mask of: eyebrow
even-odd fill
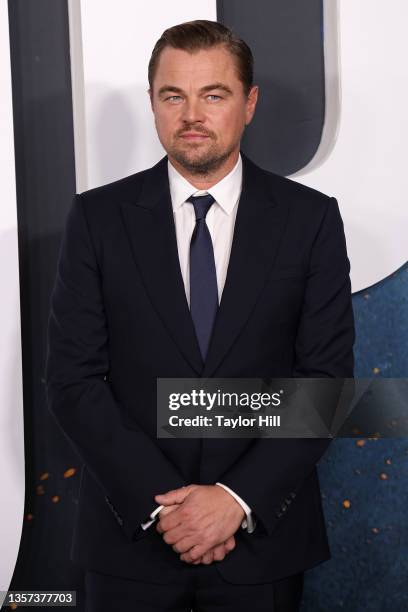
[[[218,83],[213,83],[205,86],[200,89],[200,93],[205,93],[209,91],[216,90],[220,90],[229,95],[233,93],[231,89],[223,83],[217,82]],[[158,91],[159,96],[169,92],[180,93],[185,93],[182,89],[176,86],[168,85],[163,85]]]

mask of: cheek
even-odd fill
[[[238,114],[233,114],[229,113],[224,115],[220,121],[219,128],[220,126],[220,136],[225,138],[229,137],[231,138],[242,132],[243,128],[243,122],[241,116]]]

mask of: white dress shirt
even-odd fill
[[[219,304],[226,278],[233,236],[235,221],[242,184],[242,161],[240,153],[237,162],[233,169],[220,181],[206,190],[198,190],[181,175],[168,160],[168,171],[170,191],[173,210],[178,251],[180,266],[188,304],[190,303],[189,255],[190,243],[196,222],[195,214],[193,205],[186,201],[191,195],[198,196],[210,193],[215,200],[208,212],[205,219],[212,240],[216,270]],[[250,533],[255,529],[256,522],[248,505],[233,491],[223,483],[215,482],[222,487],[232,495],[245,511],[246,517],[240,526]],[[150,515],[150,519],[141,525],[143,529],[147,529],[155,520],[163,506],[158,506]]]

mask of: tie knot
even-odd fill
[[[192,203],[194,207],[196,219],[197,221],[205,218],[210,208],[215,201],[215,200],[211,194],[199,196],[191,196],[185,201]]]

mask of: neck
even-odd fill
[[[171,163],[182,176],[191,184],[199,190],[207,190],[224,178],[235,166],[238,160],[239,152],[239,148],[233,152],[218,169],[205,175],[196,175],[189,172],[182,166],[169,154],[168,158]]]

